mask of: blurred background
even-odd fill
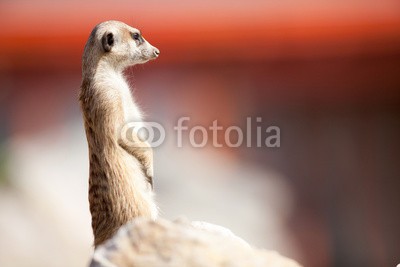
[[[81,80],[81,54],[89,33],[97,23],[111,19],[120,20],[140,29],[148,41],[161,50],[161,57],[155,61],[126,70],[136,95],[149,120],[161,123],[167,128],[167,141],[155,150],[155,188],[162,215],[171,219],[184,215],[192,220],[201,220],[225,226],[257,247],[275,250],[308,266],[394,266],[400,262],[400,140],[400,4],[399,0],[299,1],[292,0],[270,1],[151,1],[4,1],[0,2],[1,41],[0,46],[0,266],[86,266],[93,251],[87,194],[88,178],[88,152],[77,96]],[[205,148],[176,147],[176,133],[172,130],[180,116],[190,116],[189,127],[200,125],[207,127],[215,120],[224,127],[235,125],[245,129],[247,117],[262,117],[261,127],[275,125],[281,128],[281,146],[277,148],[258,147],[215,148],[210,141]]]

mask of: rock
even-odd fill
[[[299,267],[300,265],[293,260],[284,257],[275,252],[253,248],[241,239],[235,236],[228,230],[217,231],[225,228],[217,226],[213,227],[208,223],[206,227],[202,224],[181,220],[173,222],[163,219],[153,220],[142,218],[138,218],[122,227],[113,238],[97,248],[94,254],[90,267],[205,267],[237,267],[241,266],[250,267],[262,266],[285,267]]]

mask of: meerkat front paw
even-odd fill
[[[151,146],[146,142],[141,141],[135,134],[134,137],[134,145],[127,144],[124,139],[119,139],[119,144],[123,149],[136,158],[141,165],[143,173],[147,178],[148,182],[153,186],[152,182],[153,174],[154,176],[153,167],[153,154]]]
[[[151,147],[150,146],[146,148],[144,148],[143,154],[138,158],[142,166],[143,171],[148,180],[148,181],[151,185],[152,188],[153,186],[154,169],[153,166],[153,155]]]
[[[149,177],[153,178],[154,176],[154,171],[152,166],[148,166],[150,167],[146,168],[146,176]]]

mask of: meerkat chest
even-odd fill
[[[140,123],[142,120],[142,115],[140,110],[138,106],[135,102],[130,88],[127,82],[122,74],[115,73],[111,80],[113,82],[112,86],[118,93],[122,106],[124,118],[125,123],[132,123],[130,122]]]
[[[133,122],[137,123],[141,123],[142,115],[138,106],[135,102],[129,87],[128,86],[122,90],[121,91],[121,95],[123,112],[124,112],[125,123],[129,123]]]

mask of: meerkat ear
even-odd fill
[[[102,45],[105,52],[110,52],[112,47],[114,44],[114,38],[113,33],[109,32],[104,33],[104,34],[102,38]]]

